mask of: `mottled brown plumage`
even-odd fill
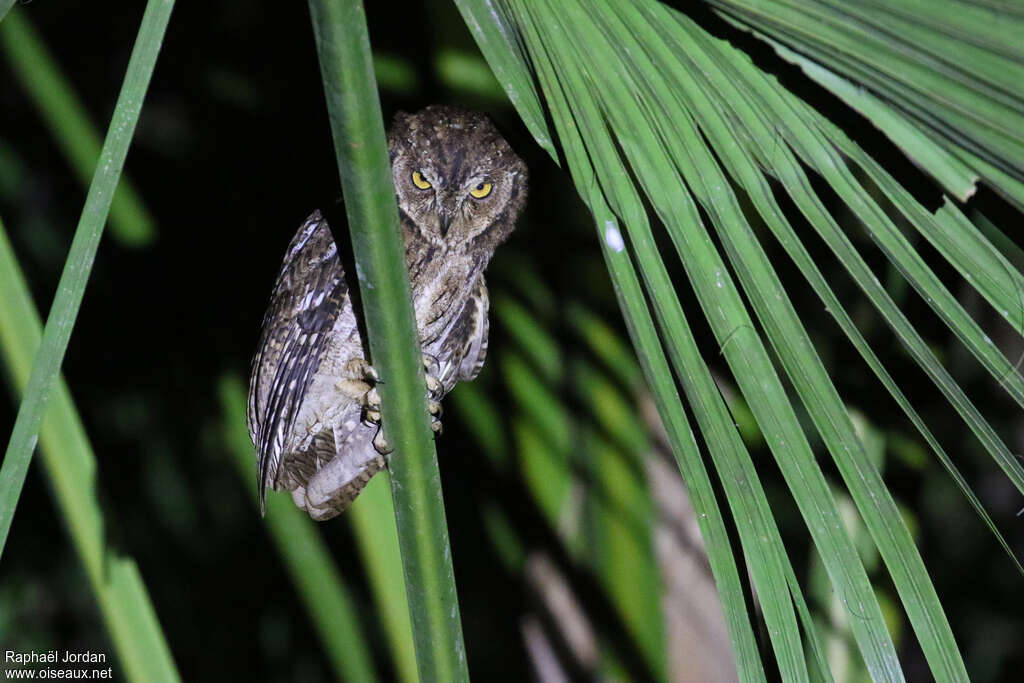
[[[325,219],[318,210],[309,217],[290,243],[265,316],[251,374],[247,424],[258,454],[261,502],[267,488],[291,491],[296,504],[318,520],[329,519],[346,508],[375,473],[386,467],[386,447],[379,435],[374,372],[364,359],[364,346],[337,246]],[[496,247],[508,237],[526,199],[527,169],[486,117],[478,113],[435,105],[415,114],[398,113],[387,136],[420,340],[426,361],[431,398],[439,401],[459,380],[475,378],[485,360],[488,330],[488,295],[483,273]]]

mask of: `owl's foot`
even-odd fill
[[[346,377],[354,379],[359,379],[365,382],[375,384],[380,382],[378,371],[364,359],[360,358],[354,358],[346,363],[343,369]]]
[[[382,427],[378,427],[377,432],[373,440],[373,445],[376,450],[383,455],[390,454],[394,449],[387,440],[384,434]]]
[[[375,368],[363,359],[357,358],[348,362],[344,367],[344,372],[355,379],[343,380],[342,383],[358,384],[361,391],[352,397],[363,406],[363,421],[368,425],[378,427],[372,443],[375,450],[382,455],[386,455],[392,452],[393,448],[386,439],[381,424],[381,398],[375,385],[381,383],[379,375]]]
[[[380,383],[378,372],[363,359],[354,359],[346,364],[344,368],[346,374],[353,378],[340,380],[338,388],[363,406],[363,419],[366,424],[380,426],[381,422],[381,398],[375,384]],[[431,430],[438,435],[444,430],[440,418],[443,412],[439,399],[443,397],[444,387],[436,375],[439,370],[439,364],[436,358],[428,354],[423,354],[422,360],[426,373],[428,408],[431,418]],[[385,448],[377,448],[381,453],[390,452],[390,447],[379,428],[374,446],[379,438]]]
[[[432,431],[437,434],[441,434],[443,430],[443,426],[440,418],[443,413],[443,410],[439,402],[434,401],[428,401],[428,409],[430,414]],[[375,410],[366,410],[364,419],[367,424],[380,426],[381,420],[379,409]],[[380,429],[377,435],[383,440]],[[383,443],[387,443],[385,439]]]
[[[425,372],[429,401],[436,402],[444,395],[444,386],[437,376],[440,372],[439,362],[436,357],[425,353],[422,356],[422,361]]]
[[[381,398],[375,386],[381,382],[378,371],[363,358],[356,358],[347,362],[342,368],[342,377],[337,384],[338,391],[363,407],[363,421],[371,425],[380,425],[380,410]]]
[[[381,420],[380,408],[381,406],[381,399],[375,386],[366,392],[363,397],[364,411],[364,419],[367,423],[372,424],[379,425]]]
[[[428,400],[428,409],[430,414],[431,424],[431,428],[434,433],[440,435],[444,429],[440,418],[443,413],[443,409],[440,403],[434,400]]]
[[[444,394],[444,387],[438,376],[440,369],[438,360],[430,354],[423,354],[422,360],[425,371],[425,377],[427,389],[428,407],[431,418],[431,428],[434,433],[440,435],[444,429],[440,419],[443,413],[440,401]]]

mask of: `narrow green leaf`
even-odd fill
[[[26,9],[12,14],[0,26],[0,47],[4,48],[11,62],[12,70],[32,100],[83,186],[88,187],[101,152],[99,135],[73,88],[64,76],[28,18]],[[128,178],[121,178],[110,205],[110,227],[113,237],[126,246],[139,247],[152,243],[156,233],[155,223]]]
[[[949,626],[914,542],[875,465],[869,460],[842,403],[765,254],[747,223],[728,181],[688,118],[676,115],[671,126],[663,135],[679,168],[693,192],[709,214],[743,287],[766,333],[836,463],[888,567],[937,677],[942,680],[965,680],[967,676]],[[657,102],[672,101],[669,93],[660,93],[651,98]],[[650,71],[645,82],[650,85],[658,82],[658,72]],[[725,154],[739,147],[730,147],[728,139],[719,141]],[[782,215],[775,207],[768,220],[782,220]],[[684,54],[692,54],[698,47],[684,44]],[[688,99],[696,104],[697,96]],[[672,108],[663,114],[671,116]]]
[[[600,244],[646,378],[651,387],[681,471],[688,485],[702,535],[705,541],[712,570],[718,585],[737,663],[740,681],[764,681],[765,677],[747,613],[743,589],[724,523],[707,473],[690,429],[655,327],[629,255],[624,249],[618,221],[607,206],[595,181],[592,168],[562,90],[542,49],[533,55],[538,77],[545,87],[549,105],[575,182],[593,214]],[[480,3],[463,0],[459,4],[468,22],[485,20],[489,8]],[[521,108],[520,112],[525,118],[531,114]]]
[[[59,508],[79,557],[83,565],[126,678],[140,683],[176,681],[180,679],[138,568],[132,558],[119,554],[107,545],[106,522],[99,502],[96,459],[67,386],[58,376],[51,405],[40,427],[41,456]],[[0,354],[9,371],[14,397],[23,396],[40,343],[41,322],[3,227],[0,223],[0,306]]]
[[[659,139],[642,103],[646,101],[626,62],[616,55],[600,58],[606,51],[612,52],[624,34],[619,32],[615,38],[600,32],[604,26],[586,30],[590,21],[601,22],[610,12],[588,14],[579,7],[562,25],[568,39],[577,41],[575,68],[587,73],[590,92],[601,92],[601,108],[649,201],[668,228],[699,299],[726,358],[763,431],[833,579],[849,607],[861,617],[853,627],[872,674],[880,679],[903,680],[898,661],[868,579],[839,523],[836,506],[780,382],[722,262],[700,227],[700,218],[664,147],[664,138]],[[802,653],[791,644],[772,641],[786,655],[779,658],[789,673],[804,670]],[[630,177],[609,168],[609,174],[599,174],[600,181],[626,186],[620,179]],[[633,236],[632,245],[654,244],[647,232]],[[641,222],[632,218],[625,223],[632,231]],[[654,295],[656,302],[669,297]],[[639,209],[626,213],[630,216],[639,214]],[[780,634],[794,629],[788,625]],[[547,20],[556,21],[554,13]]]
[[[634,186],[640,187],[672,237],[709,323],[809,526],[874,678],[903,678],[882,614],[848,536],[839,527],[840,514],[724,263],[708,240],[695,199],[717,232],[745,294],[834,459],[891,574],[937,680],[965,680],[966,671],[948,623],[908,529],[847,416],[845,408],[748,223],[750,208],[731,192],[736,182],[838,320],[839,325],[935,452],[1008,552],[1008,546],[962,477],[853,324],[776,202],[765,174],[776,177],[861,288],[1019,489],[1024,469],[937,360],[825,208],[800,164],[817,171],[835,190],[890,260],[1019,404],[1024,381],[935,276],[889,217],[890,202],[1009,320],[1020,307],[1021,276],[950,206],[931,217],[900,185],[833,126],[757,70],[745,56],[659,4],[642,0],[631,3],[481,2],[457,2],[493,69],[510,73],[524,63],[533,68],[576,186],[594,214],[616,212],[597,227],[602,246],[625,252],[637,263],[677,372],[710,447],[748,555],[753,545],[742,537],[747,515],[758,516],[729,490],[745,459],[712,428],[707,406],[719,398],[715,392],[687,388],[705,370],[702,362],[686,365],[690,336]],[[874,67],[869,83],[881,87],[910,86],[900,103],[935,127],[922,133],[884,103],[872,99],[863,105],[932,168],[943,164],[945,182],[966,197],[975,174],[991,179],[996,168],[999,191],[1015,197],[1023,143],[1020,94],[997,90],[1020,65],[999,60],[1019,58],[998,31],[986,31],[975,12],[964,10],[974,24],[962,29],[949,22],[955,4],[941,0],[932,16],[918,1],[901,8],[854,0],[848,14],[837,0],[712,0],[721,6],[742,5],[751,16],[801,45],[814,60],[833,49],[839,62],[828,67],[852,80]],[[795,588],[791,567],[778,566],[756,582],[784,679],[799,677],[791,616],[771,595],[780,580]],[[799,592],[793,594],[820,676],[828,678]],[[886,12],[903,31],[886,34],[874,11]],[[961,41],[967,42],[960,65],[941,63]],[[516,105],[531,130],[542,125],[531,107]],[[492,13],[501,41],[479,28]],[[642,307],[622,303],[631,325]],[[840,47],[824,46],[813,22]],[[869,182],[846,166],[849,160],[866,172]],[[770,539],[774,524],[761,518]]]
[[[369,581],[392,656],[392,663],[402,683],[415,683],[419,681],[405,581],[388,473],[384,472],[375,476],[348,510],[346,515],[354,533],[366,574]]]
[[[827,178],[842,197],[858,209],[858,215],[908,280],[976,355],[1020,404],[1021,375],[999,351],[927,266],[885,214],[871,202],[836,153],[835,144],[867,171],[882,190],[898,200],[901,207],[916,218],[927,221],[931,219],[890,176],[827,121],[817,119],[817,125],[828,131],[830,141],[821,138],[811,127],[792,129],[799,136],[807,134],[794,148],[805,162],[809,163]],[[842,251],[841,260],[896,332],[913,357],[932,378],[1016,487],[1024,493],[1024,468],[999,436],[937,360],[918,333],[884,291],[871,271],[840,232],[823,236],[833,249]],[[795,105],[803,116],[815,116],[799,103],[783,105],[787,110]]]
[[[47,321],[39,351],[23,398],[0,472],[0,553],[5,544],[37,438],[39,426],[66,350],[105,223],[173,6],[173,0],[149,0],[136,40],[109,129]]]
[[[412,309],[411,296],[380,107],[375,81],[364,9],[360,0],[309,0],[339,172],[341,179],[373,363],[386,381],[381,387],[383,425],[396,453],[390,458],[391,480],[420,680],[468,681],[467,668],[439,474],[425,400],[425,381]]]
[[[556,153],[544,120],[544,110],[532,79],[526,55],[518,47],[517,28],[507,20],[505,4],[484,0],[454,0],[496,78],[516,107],[535,140],[555,158]]]
[[[816,79],[854,106],[874,96],[894,106],[882,116],[891,120],[883,127],[915,159],[914,142],[922,132],[1020,207],[1024,207],[1024,101],[1019,84],[1024,77],[1024,59],[1019,40],[1024,24],[1020,12],[1010,3],[984,3],[953,0],[904,0],[898,3],[883,3],[872,0],[709,0],[728,21],[789,48],[778,54],[799,64],[815,63],[872,94],[863,98],[837,81]],[[910,125],[895,123],[898,117]]]
[[[763,180],[750,168],[745,156],[730,149],[729,141],[733,135],[738,139],[751,141],[755,156],[764,164],[771,162],[773,174],[780,180],[798,207],[894,330],[913,356],[930,376],[1001,463],[1007,462],[1005,448],[977,410],[935,358],[928,346],[876,278],[814,192],[806,175],[788,147],[777,139],[790,123],[777,116],[768,99],[775,91],[766,79],[756,74],[747,59],[722,59],[732,53],[715,51],[703,35],[696,31],[687,32],[703,49],[697,51],[692,45],[685,51],[698,65],[691,80],[678,81],[685,89],[690,82],[703,88],[705,92],[719,94],[734,109],[733,125],[719,118],[715,106],[702,111],[702,123],[706,132],[722,151],[723,161],[750,195],[767,224],[810,282],[852,342],[938,456],[959,487],[1011,557],[1012,551],[952,461],[935,439],[869,347],[829,287],[791,227],[787,224]],[[728,133],[737,123],[743,127]]]
[[[346,681],[372,683],[378,680],[372,664],[372,653],[345,581],[336,568],[326,547],[310,519],[285,496],[271,496],[267,502],[268,512],[264,521],[321,641],[337,677]],[[254,455],[251,441],[245,425],[246,390],[238,376],[221,377],[219,388],[225,442],[231,452],[240,476],[254,503],[254,516],[258,508],[258,491],[254,484]]]
[[[919,167],[931,175],[948,192],[962,202],[966,202],[975,192],[979,176],[969,165],[923,132],[885,102],[826,68],[790,50],[780,43],[767,39],[782,57],[799,65],[808,76],[827,88],[867,118],[908,155]]]

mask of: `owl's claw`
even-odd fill
[[[366,392],[364,399],[366,407],[371,410],[378,411],[380,410],[381,402],[381,398],[375,386]]]
[[[428,375],[436,375],[439,370],[439,362],[437,358],[430,354],[424,353],[422,356],[422,360],[423,366]]]
[[[363,417],[365,423],[372,425],[380,425],[381,421],[381,398],[375,386],[366,391],[362,398],[364,406]]]
[[[338,385],[339,390],[346,395],[351,397],[363,406],[363,421],[370,425],[379,425],[381,419],[380,415],[381,399],[375,385],[381,383],[379,372],[363,358],[354,358],[346,363],[343,369],[344,374]]]
[[[444,396],[444,386],[437,376],[440,371],[439,363],[436,358],[428,354],[423,354],[423,362],[426,373],[425,379],[427,388],[428,408],[431,419],[431,429],[437,436],[443,432],[443,426],[440,419],[443,413],[443,409],[439,401]]]
[[[342,380],[338,387],[355,398],[363,405],[363,420],[366,425],[379,427],[374,440],[374,447],[381,453],[390,453],[392,449],[384,436],[381,427],[381,398],[375,384],[380,383],[378,372],[363,359],[355,359],[346,363],[345,372],[357,378]],[[431,418],[431,429],[436,434],[442,434],[443,428],[440,418],[444,411],[439,401],[444,393],[444,387],[436,375],[440,368],[437,359],[428,354],[423,354],[422,360],[426,373],[426,382],[428,398],[428,408]]]
[[[380,382],[380,378],[376,369],[363,358],[354,358],[346,363],[344,367],[345,374],[352,378],[357,379],[376,384]]]
[[[437,377],[431,374],[426,374],[426,383],[429,394],[432,400],[438,398],[443,392],[443,385],[437,378]]]
[[[423,354],[422,359],[423,365],[426,372],[425,377],[429,400],[435,402],[443,396],[444,392],[444,387],[442,383],[438,378],[440,371],[440,366],[438,360],[433,356],[429,354]]]
[[[370,380],[374,383],[379,383],[381,382],[379,374],[373,366],[366,363],[363,368],[363,375],[364,379]]]
[[[384,455],[390,454],[394,450],[385,437],[382,428],[378,428],[377,432],[373,440],[373,446],[378,452]]]
[[[363,406],[363,420],[368,424],[380,424],[381,399],[375,385],[380,383],[380,377],[375,368],[362,358],[355,358],[344,364],[342,376],[337,383],[337,390],[354,401]]]

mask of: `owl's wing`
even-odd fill
[[[250,381],[247,419],[250,435],[258,452],[259,492],[262,512],[267,486],[276,484],[284,449],[306,393],[319,366],[333,327],[347,296],[347,287],[334,238],[326,221],[317,210],[307,220],[292,239],[276,281],[263,322],[257,351],[253,361]]]
[[[489,322],[488,318],[489,306],[489,296],[484,276],[480,275],[463,311],[449,338],[451,346],[449,357],[455,371],[451,387],[458,381],[475,379],[481,370],[485,360],[488,342]],[[452,388],[441,378],[447,388]]]

